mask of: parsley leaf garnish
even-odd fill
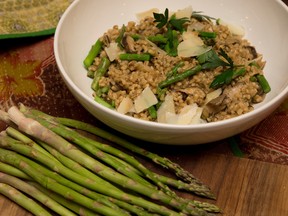
[[[185,31],[184,30],[184,27],[183,27],[186,22],[189,22],[189,18],[184,17],[179,19],[176,19],[175,15],[174,15],[170,18],[169,22],[173,28],[174,27],[177,30],[181,32]]]
[[[237,77],[242,75],[246,72],[245,68],[235,68],[234,62],[233,61],[227,54],[223,49],[220,49],[218,57],[217,53],[213,50],[211,50],[197,57],[199,64],[201,64],[203,70],[204,69],[213,69],[218,67],[221,66],[225,68],[223,72],[215,77],[211,84],[210,83],[210,88],[216,89],[226,84],[232,83],[230,82]],[[221,56],[225,59],[223,61],[219,56]]]
[[[166,7],[164,14],[157,13],[153,13],[155,21],[153,22],[159,23],[155,26],[159,28],[160,28],[164,27],[167,23],[169,19],[169,12],[167,8]]]
[[[199,63],[201,64],[203,69],[212,69],[216,68],[220,66],[231,66],[230,60],[231,62],[231,60],[224,51],[221,53],[220,51],[220,54],[228,61],[224,61],[220,58],[219,57],[216,52],[213,49],[203,54],[198,56],[197,58]],[[229,61],[226,58],[228,57]],[[233,66],[233,61],[232,64]]]
[[[169,11],[166,7],[164,14],[158,13],[153,13],[154,17],[154,22],[157,23],[156,27],[161,28],[165,26],[166,26],[167,30],[166,35],[165,33],[165,38],[167,38],[167,42],[164,46],[164,50],[166,51],[168,55],[173,56],[177,56],[177,48],[179,44],[178,36],[178,32],[182,32],[181,33],[185,30],[184,25],[184,24],[190,20],[189,18],[183,18],[177,19],[175,15],[172,15],[169,20]]]
[[[161,28],[167,25],[167,28],[169,28],[177,30],[181,32],[185,31],[183,26],[185,23],[190,21],[190,17],[177,19],[174,14],[170,19],[169,21],[169,11],[166,7],[164,14],[158,13],[153,13],[154,17],[155,20],[153,21],[157,23],[156,27]]]
[[[244,75],[245,71],[246,72],[245,68],[241,68],[237,69],[233,68],[228,68],[228,69],[222,72],[221,74],[217,75],[210,85],[210,88],[216,89],[222,86],[222,85],[231,83],[232,80],[239,76]]]

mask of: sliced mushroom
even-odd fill
[[[103,37],[103,42],[105,46],[109,46],[111,42],[111,40],[108,34],[105,33]]]
[[[182,89],[178,89],[176,90],[182,93],[182,99],[185,100],[189,100],[190,102],[192,101],[196,103],[200,106],[204,103],[205,98],[206,94],[205,93],[201,88],[197,87],[188,87],[190,88]]]
[[[223,110],[226,108],[226,104],[224,99],[226,98],[226,95],[223,94],[218,97],[214,99],[213,99],[204,106],[202,113],[202,119],[206,119],[205,120],[211,116],[214,115]]]
[[[252,59],[256,59],[258,56],[258,54],[255,47],[253,46],[245,46],[245,48],[249,50],[249,51],[253,57]]]
[[[129,35],[125,34],[124,37],[123,37],[121,42],[124,48],[128,53],[132,53],[135,52],[135,42],[133,38]]]

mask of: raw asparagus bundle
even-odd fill
[[[30,109],[22,105],[19,110],[16,106],[11,108],[6,112],[0,111],[0,118],[11,126],[0,134],[0,171],[5,178],[5,184],[15,187],[15,181],[26,181],[25,185],[34,191],[47,197],[71,214],[88,215],[197,215],[207,215],[220,212],[218,207],[211,203],[182,198],[174,192],[173,188],[184,190],[211,199],[216,198],[209,188],[191,174],[173,162],[156,154],[147,151],[125,140],[99,128],[79,121],[65,118],[57,118],[36,110]],[[178,179],[164,176],[150,170],[141,163],[132,154],[136,153],[148,158],[164,167],[174,171]],[[126,148],[126,152],[107,144],[101,143],[79,132],[75,128],[104,138]],[[57,212],[57,207],[52,205],[47,207],[61,215],[67,215]],[[17,188],[26,194],[25,188]]]

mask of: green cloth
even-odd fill
[[[74,0],[0,0],[0,39],[11,38],[27,37],[45,35],[50,35],[54,33],[57,25],[62,15],[66,9],[72,2]]]

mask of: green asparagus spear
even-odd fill
[[[76,184],[49,170],[45,169],[39,165],[35,163],[30,161],[30,164],[36,168],[38,172],[51,177],[58,182],[64,185],[66,185],[78,192],[81,193],[85,194],[86,196],[112,208],[121,210],[122,211],[119,207],[125,207],[130,211],[134,212],[138,212],[139,215],[150,215],[146,212],[141,214],[139,214],[139,209],[134,206],[125,203],[119,200],[99,194],[89,190]],[[79,168],[85,169],[75,162],[64,156],[62,157],[64,157],[63,161],[60,157],[59,161],[64,162],[64,164],[69,166],[68,167],[72,170],[79,170]],[[92,175],[89,171],[85,170],[89,173],[87,177],[89,177],[97,182],[102,187],[106,189],[113,190],[117,190],[119,189],[115,187],[111,188],[110,187],[106,185],[99,182],[99,178],[92,173]],[[16,176],[18,176],[18,172],[23,173],[24,177],[27,176],[25,179],[31,180],[32,179],[20,170],[14,167],[7,164],[4,165],[6,165],[8,169],[5,169],[6,173],[11,173],[13,176],[15,172],[11,172],[11,170],[16,170]],[[57,153],[58,154],[53,154],[53,156],[57,155],[58,156],[61,154],[54,149],[45,144],[45,148],[47,148],[49,152]],[[68,165],[70,161],[73,164],[72,167]],[[85,175],[85,171],[80,173]],[[44,145],[43,141],[40,145]],[[113,203],[109,200],[113,199]],[[22,177],[22,175],[21,175],[18,177]]]
[[[178,177],[182,179],[186,182],[191,183],[202,184],[198,179],[189,172],[185,170],[179,165],[173,162],[167,158],[159,156],[159,155],[146,150],[140,147],[121,137],[90,124],[76,120],[72,119],[58,117],[58,118],[53,119],[66,126],[85,131],[105,139],[115,143],[126,149],[145,157],[156,163],[164,168],[172,170]],[[48,118],[50,117],[47,114],[44,115]],[[50,118],[54,118],[51,115]]]
[[[44,147],[46,149],[62,163],[66,166],[72,170],[74,170],[78,173],[89,178],[94,179],[95,174],[86,169],[76,162],[58,152],[58,151],[52,148],[48,145],[43,142],[40,141],[40,145]],[[151,214],[149,213],[142,208],[135,205],[132,205],[126,202],[116,199],[112,197],[108,197],[103,195],[104,196],[100,196],[104,199],[108,199],[113,203],[120,207],[138,215],[147,216]],[[91,196],[91,194],[85,194],[91,198],[93,198],[96,196]],[[108,205],[112,208],[114,206]]]
[[[73,216],[77,215],[65,208],[54,200],[49,197],[45,194],[40,191],[36,188],[28,184],[24,181],[10,175],[0,172],[0,183],[4,183],[9,185],[27,194],[36,200],[37,200],[50,209],[57,213],[61,215]]]
[[[140,61],[149,61],[151,57],[151,55],[149,54],[143,54],[127,53],[123,53],[119,55],[119,59],[122,60],[133,61],[131,60]]]
[[[204,184],[196,178],[191,173],[187,171],[177,164],[173,162],[167,158],[159,156],[159,155],[152,152],[146,150],[140,147],[121,137],[90,124],[76,120],[72,119],[64,118],[56,118],[60,123],[70,127],[83,130],[113,142],[119,145],[124,148],[147,158],[159,165],[174,172],[178,177],[189,183]],[[1,120],[5,121],[8,125],[16,125],[10,119],[6,112],[0,110],[0,114]],[[46,114],[41,113],[47,117],[54,118]]]
[[[211,38],[216,38],[217,34],[216,32],[212,32],[200,31],[199,34],[200,37]]]
[[[214,195],[210,191],[210,190],[204,187],[203,191],[199,190],[200,186],[198,185],[191,185],[185,183],[178,180],[176,180],[163,176],[154,173],[147,169],[132,157],[108,145],[102,144],[94,141],[85,137],[81,137],[81,135],[73,131],[65,130],[65,128],[62,128],[65,135],[62,135],[67,138],[73,137],[73,141],[77,143],[77,139],[83,139],[82,141],[89,146],[95,146],[95,145],[101,149],[119,157],[130,163],[136,167],[141,171],[143,175],[147,177],[160,187],[164,189],[164,191],[168,190],[168,194],[173,195],[171,191],[160,183],[166,183],[167,185],[171,185],[179,189],[185,189],[188,191],[196,191],[197,195],[207,196],[210,198],[214,198]],[[216,206],[211,204],[205,203],[205,210],[216,212],[220,212],[220,209]],[[202,208],[203,205],[198,205],[198,203],[191,200],[183,200],[183,199],[179,201],[190,203],[198,208]],[[55,122],[46,123],[55,129],[56,127]],[[56,151],[55,150],[53,155],[58,155],[57,158],[62,158],[61,154]],[[75,166],[70,167],[74,170],[73,167]],[[49,148],[51,147],[45,145]],[[137,170],[132,172],[139,171]],[[89,151],[91,152],[91,148]],[[63,161],[65,164],[64,160]]]
[[[87,216],[100,216],[100,215],[74,202],[64,198],[64,197],[52,191],[45,188],[39,184],[38,184],[35,182],[28,182],[27,184],[31,185],[41,191],[48,196],[62,205],[76,213],[80,215]]]
[[[52,214],[51,214],[37,203],[33,200],[13,187],[9,186],[8,184],[0,183],[0,193],[4,195],[12,200],[27,210],[32,213],[36,216],[52,216]]]
[[[25,160],[26,162],[33,166],[37,168],[37,171],[54,179],[64,185],[66,185],[78,192],[82,193],[100,203],[115,209],[120,209],[112,203],[107,199],[99,194],[97,194],[84,188],[86,186],[97,191],[97,188],[101,187],[110,190],[117,190],[117,187],[109,187],[110,185],[103,184],[103,182],[99,181],[92,181],[86,178],[83,178],[70,170],[66,169],[61,164],[53,162],[49,161],[49,158],[44,155],[36,150],[28,146],[25,146],[14,141],[14,142],[10,139],[5,140],[5,137],[0,137],[1,146],[7,148],[31,157],[35,159],[40,162],[42,162],[49,166],[52,170],[54,169],[58,172],[64,170],[61,174],[65,173],[64,176],[68,176],[68,179],[71,179],[80,184],[78,185],[63,178],[59,175],[55,175],[55,173],[52,177],[50,172],[41,168],[41,166],[33,164],[33,162]]]
[[[83,63],[85,67],[86,68],[87,68],[93,63],[94,59],[100,52],[102,48],[103,43],[98,39],[95,43],[91,48],[88,54],[85,58],[83,62]]]
[[[10,127],[6,128],[6,133],[13,138],[14,138],[21,141],[26,144],[40,151],[48,156],[51,160],[55,160],[55,158],[54,157],[50,157],[51,156],[46,150],[41,147],[35,142],[31,139],[19,131],[13,128],[13,127]]]
[[[36,138],[46,142],[55,148],[68,157],[72,158],[84,166],[101,176],[105,179],[126,188],[163,203],[184,212],[194,215],[206,215],[207,213],[191,207],[190,204],[188,207],[186,203],[182,203],[167,195],[162,192],[138,183],[116,172],[110,168],[102,164],[98,161],[77,149],[72,147],[66,140],[44,127],[36,121],[25,117],[16,107],[11,107],[8,111],[9,116],[14,123],[18,124],[19,129],[27,133]],[[161,206],[161,213],[174,214],[167,209]],[[155,210],[159,211],[159,204]]]
[[[30,164],[26,163],[27,159],[20,155],[14,152],[0,148],[0,160],[11,165],[16,167],[22,170],[37,182],[43,186],[65,197],[66,198],[84,206],[96,212],[101,214],[108,215],[122,216],[126,215],[119,211],[113,209],[91,199],[75,191],[68,187],[63,185],[48,177],[40,173],[34,168]]]
[[[31,179],[27,174],[20,170],[8,164],[7,164],[0,162],[0,172],[6,173],[8,174],[22,179],[31,180]]]
[[[31,157],[36,160],[44,164],[54,171],[59,172],[66,176],[67,178],[71,179],[76,182],[83,186],[90,186],[90,183],[86,183],[92,181],[88,179],[87,179],[80,175],[78,175],[65,167],[58,161],[51,160],[51,157],[50,157],[36,149],[35,149],[30,146],[23,145],[22,143],[5,136],[1,135],[0,138],[0,146],[26,155],[27,157]],[[102,151],[98,151],[94,153],[102,156],[98,156],[105,159],[103,160],[108,163],[115,163],[119,166],[118,171],[122,171],[121,168],[121,164],[117,163],[112,157],[105,157],[105,153],[101,152]],[[142,179],[142,178],[137,179],[137,175],[133,175],[131,174],[135,174],[128,169],[125,171],[130,172],[130,176],[128,172],[127,174],[134,179],[134,178],[143,184],[150,186],[150,184]],[[94,184],[98,184],[95,181],[93,185],[92,183],[90,189],[94,189]]]
[[[159,88],[164,88],[176,82],[178,82],[184,80],[184,79],[197,73],[200,71],[201,71],[202,67],[199,65],[198,65],[193,68],[187,70],[182,73],[180,73],[174,76],[170,77],[163,81],[159,83]]]
[[[98,96],[97,92],[99,89],[99,82],[102,76],[104,76],[104,75],[107,71],[110,65],[110,61],[107,57],[103,57],[101,60],[101,61],[96,71],[95,72],[94,77],[92,82],[91,87],[96,93]]]
[[[102,98],[96,94],[94,97],[94,100],[98,103],[110,109],[115,109],[115,107],[113,105],[106,101]]]
[[[106,163],[110,163],[111,167],[115,165],[115,168],[122,166],[113,160],[112,161],[105,160],[105,158],[108,155],[103,152],[108,152],[108,153],[116,156],[127,162],[142,172],[145,176],[151,180],[157,185],[163,189],[169,194],[171,195],[171,191],[167,186],[161,183],[165,183],[173,186],[179,189],[185,189],[194,192],[199,195],[206,196],[210,198],[215,198],[210,189],[205,186],[200,185],[196,184],[197,185],[187,184],[167,177],[161,176],[152,172],[144,166],[138,161],[133,157],[117,149],[105,144],[96,141],[88,138],[76,132],[58,124],[52,121],[46,121],[40,118],[38,118],[34,117],[38,121],[43,125],[56,133],[61,136],[79,145],[88,151],[95,155],[100,155],[99,159],[103,159]],[[133,179],[137,180],[130,170],[126,168],[126,170],[130,173],[126,173]],[[30,115],[26,112],[27,116],[33,118],[34,115]],[[99,151],[99,149],[103,151]]]

